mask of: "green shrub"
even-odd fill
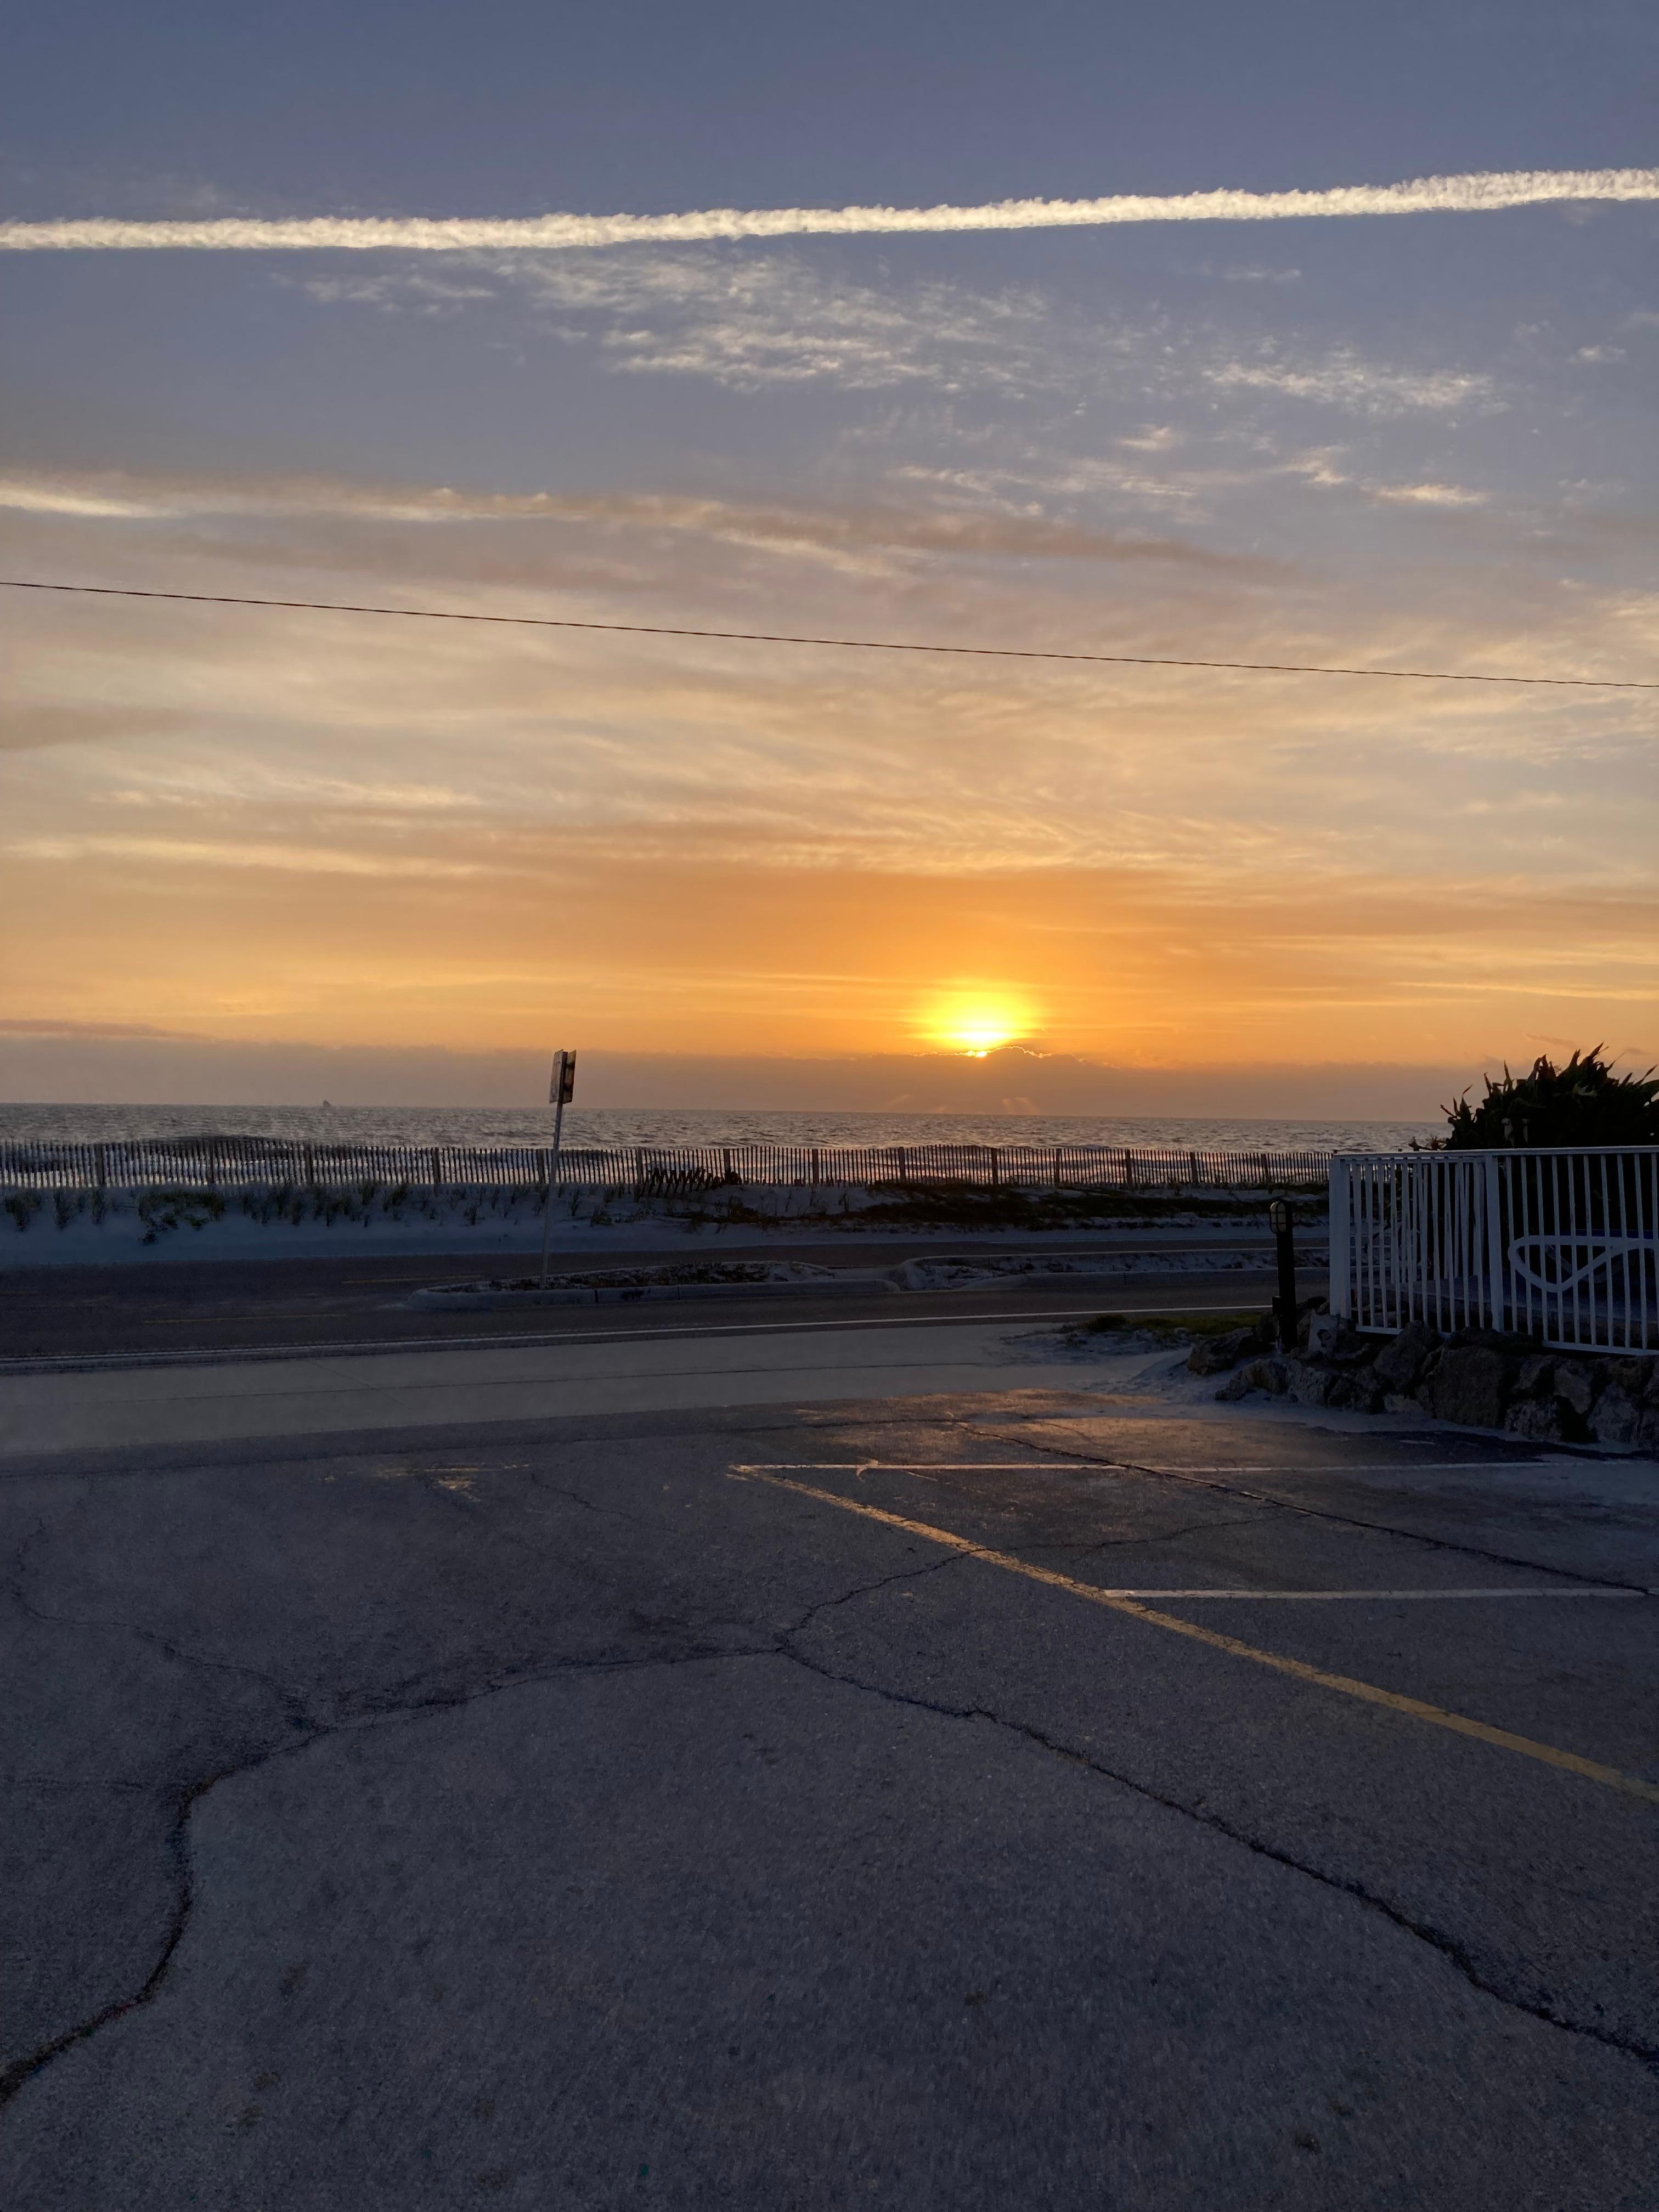
[[[1604,1059],[1599,1043],[1559,1067],[1541,1054],[1526,1075],[1513,1075],[1506,1064],[1501,1083],[1486,1078],[1486,1097],[1472,1108],[1466,1094],[1444,1109],[1449,1130],[1434,1148],[1454,1151],[1557,1147],[1607,1147],[1659,1145],[1659,1085],[1651,1068],[1643,1076],[1616,1073]]]

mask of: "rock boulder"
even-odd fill
[[[1438,1334],[1424,1322],[1413,1322],[1391,1340],[1384,1344],[1372,1364],[1378,1382],[1386,1392],[1401,1395],[1408,1394],[1422,1377],[1430,1356],[1439,1343]]]
[[[1440,1362],[1427,1391],[1429,1408],[1437,1418],[1457,1424],[1492,1428],[1502,1426],[1509,1390],[1514,1378],[1514,1364],[1501,1352],[1489,1346],[1471,1344],[1449,1347]]]

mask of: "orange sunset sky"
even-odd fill
[[[1659,1057],[1655,693],[934,656],[0,591],[0,1087],[14,1097],[127,1097],[188,1090],[219,1052],[337,1055],[347,1096],[375,1097],[375,1054],[596,1053],[805,1060],[979,1048],[1006,1040],[1138,1071],[1232,1068],[1414,1069],[1425,1116],[1451,1075],[1598,1041],[1630,1059]],[[3,573],[144,590],[1024,649],[1651,681],[1659,669],[1650,207],[1614,205],[1012,233],[628,244],[581,249],[13,252],[9,455],[0,470]],[[657,198],[762,206],[793,175],[777,147],[741,179],[691,149]],[[934,179],[965,198],[1008,186],[1012,147],[980,175],[966,155]]]

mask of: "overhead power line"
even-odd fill
[[[0,588],[202,605],[311,611],[629,635],[905,653],[923,653],[1068,663],[1540,687],[1659,691],[1659,679],[1621,679],[1246,661],[1181,657],[741,631],[448,610],[307,601],[0,578]]]

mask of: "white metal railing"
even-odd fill
[[[1639,1354],[1659,1345],[1659,1147],[1337,1156],[1332,1162],[1330,1189],[1331,1307],[1362,1330],[1393,1334],[1415,1320],[1443,1330],[1483,1326],[1528,1335],[1551,1347]]]

